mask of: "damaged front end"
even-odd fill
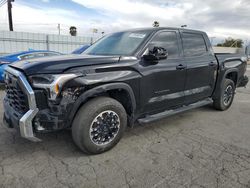
[[[33,120],[34,128],[37,132],[47,132],[64,129],[69,127],[70,125],[71,119],[70,121],[69,115],[75,103],[79,96],[83,93],[85,88],[82,86],[76,86],[69,84],[62,89],[62,90],[58,96],[55,100],[48,99],[48,92],[47,94],[45,90],[35,90],[35,94],[39,111]],[[72,83],[72,81],[69,82]]]
[[[34,135],[37,132],[46,132],[58,130],[68,127],[70,121],[68,117],[74,104],[77,99],[84,91],[85,87],[74,80],[80,79],[83,75],[69,74],[58,75],[34,76],[27,78],[23,73],[16,69],[8,67],[5,74],[6,94],[3,101],[4,111],[4,123],[7,127],[18,129],[22,137],[35,142],[42,141]]]

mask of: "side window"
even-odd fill
[[[195,56],[199,56],[203,55],[207,53],[207,49],[205,41],[202,34],[188,33],[182,33],[183,46],[184,50],[184,55],[187,57]]]
[[[176,32],[170,31],[165,31],[160,33],[155,36],[154,37],[150,43],[150,46],[153,46],[162,47],[166,49],[168,53],[168,57],[170,58],[174,58],[179,56],[179,52],[177,36]]]
[[[36,58],[40,57],[44,57],[45,55],[45,53],[36,53],[35,56]]]
[[[51,53],[47,52],[49,53],[45,53],[45,56],[54,56],[61,55],[56,53]]]
[[[33,54],[28,54],[26,55],[20,56],[21,61],[22,60],[34,58],[36,56]]]

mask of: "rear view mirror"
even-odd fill
[[[153,47],[152,49],[148,49],[148,50],[147,54],[143,55],[143,58],[147,61],[157,61],[162,59],[166,59],[168,55],[167,50],[165,48],[159,47]]]

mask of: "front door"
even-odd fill
[[[155,64],[150,62],[146,62],[142,59],[140,66],[140,71],[143,75],[141,82],[141,104],[144,104],[143,109],[142,107],[143,112],[152,113],[176,107],[184,103],[184,92],[183,92],[185,84],[186,74],[185,65],[186,67],[185,61],[182,57],[181,52],[181,43],[178,31],[172,30],[168,30],[164,31],[161,31],[155,34],[155,35],[149,43],[147,47],[151,47],[153,46],[158,47],[162,47],[166,49],[168,53],[167,59],[160,60]]]

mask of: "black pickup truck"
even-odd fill
[[[82,55],[59,56],[18,62],[9,66],[5,72],[6,94],[4,101],[4,123],[11,128],[17,127],[22,137],[34,141],[42,141],[35,134],[71,128],[73,140],[82,151],[94,154],[101,153],[110,149],[119,142],[127,126],[132,127],[135,122],[147,123],[187,110],[210,104],[219,110],[225,110],[229,108],[233,101],[236,87],[245,87],[249,79],[244,75],[247,68],[246,57],[238,57],[234,55],[218,55],[214,54],[208,37],[205,32],[176,28],[145,28],[114,33],[104,37],[91,46]]]

